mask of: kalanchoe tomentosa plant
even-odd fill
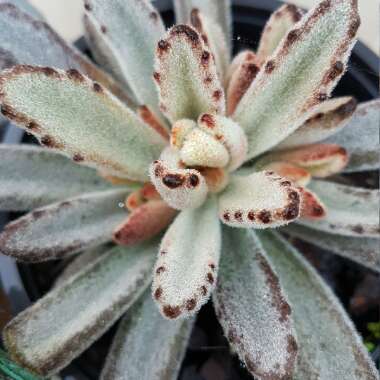
[[[38,375],[51,376],[71,362],[125,313],[101,376],[102,379],[176,379],[196,312],[213,296],[216,314],[232,347],[248,370],[259,379],[378,379],[378,375],[346,313],[319,276],[280,233],[289,234],[328,249],[375,270],[380,270],[378,211],[379,192],[341,185],[320,179],[338,173],[379,168],[377,127],[380,104],[377,100],[358,107],[352,97],[328,99],[345,70],[360,22],[356,0],[323,0],[306,15],[293,5],[285,5],[273,14],[263,32],[258,51],[242,51],[231,61],[231,17],[229,0],[174,0],[178,24],[166,32],[159,14],[148,0],[89,0],[84,2],[87,39],[97,63],[104,67],[104,72],[67,44],[36,15],[7,2],[0,3],[0,66],[0,97],[2,114],[39,139],[44,148],[22,145],[0,147],[0,209],[5,210],[35,210],[6,226],[0,237],[0,251],[26,263],[65,258],[84,251],[73,260],[48,294],[13,320],[3,330],[4,343],[13,360]]]

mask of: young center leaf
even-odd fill
[[[349,55],[353,46],[357,30],[360,24],[356,0],[323,0],[286,34],[279,47],[263,66],[260,72],[242,99],[232,117],[245,129],[249,143],[249,153],[247,159],[254,157],[266,151],[276,145],[291,134],[309,118],[313,111],[313,107],[326,100],[345,70]]]
[[[297,354],[296,336],[292,321],[292,311],[282,287],[281,283],[270,262],[265,251],[252,231],[232,229],[225,227],[223,231],[223,249],[221,258],[220,271],[216,289],[213,296],[214,303],[218,319],[230,344],[252,375],[260,379],[280,379],[291,378],[293,373]]]
[[[173,319],[194,315],[208,299],[214,287],[218,270],[221,245],[221,236],[220,223],[217,216],[217,206],[215,197],[210,197],[204,205],[198,209],[182,211],[171,225],[163,238],[154,271],[154,277],[152,289],[153,296],[161,312],[166,318]]]
[[[94,262],[86,266],[79,272],[67,281],[56,287],[33,305],[20,314],[7,325],[3,331],[3,338],[5,346],[13,359],[24,367],[39,375],[46,377],[55,374],[85,350],[109,328],[137,299],[144,291],[149,283],[157,242],[153,241],[147,244],[127,248],[123,247],[114,248]]]
[[[145,181],[148,177],[148,168],[150,163],[158,157],[166,142],[156,131],[142,122],[140,118],[99,84],[72,70],[64,71],[48,68],[22,65],[14,67],[0,75],[0,98],[2,113],[38,138],[42,145],[61,151],[72,158],[77,162],[93,166],[109,174],[131,179]]]
[[[378,373],[352,323],[336,297],[317,273],[293,247],[277,234],[267,231],[261,231],[257,233],[273,264],[292,307],[292,315],[297,334],[298,352],[297,365],[293,379],[309,379],[311,375],[320,379],[371,380],[379,380]]]

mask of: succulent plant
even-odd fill
[[[2,114],[37,138],[43,148],[28,145],[0,146],[0,210],[33,211],[8,224],[0,235],[0,252],[27,263],[74,257],[49,293],[10,322],[3,331],[4,344],[13,360],[32,373],[46,377],[58,373],[124,315],[100,378],[105,379],[176,379],[196,313],[212,296],[217,316],[230,344],[252,375],[259,379],[379,379],[378,374],[347,314],[320,276],[282,234],[294,236],[348,258],[380,272],[378,209],[379,191],[342,185],[325,178],[340,173],[379,169],[378,142],[379,100],[358,106],[352,97],[330,99],[332,91],[345,70],[360,22],[356,0],[324,0],[306,14],[293,5],[284,5],[272,15],[264,30],[258,51],[243,51],[231,60],[231,17],[229,0],[174,0],[178,24],[166,31],[159,13],[148,0],[85,0],[86,38],[99,68],[73,47],[68,46],[40,17],[21,2],[1,1],[0,96]]]

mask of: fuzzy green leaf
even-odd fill
[[[376,170],[380,168],[380,147],[379,136],[380,114],[380,100],[378,99],[360,105],[347,126],[338,134],[330,138],[328,141],[334,143],[341,145],[346,148],[350,156],[349,164],[344,171],[347,172],[354,172],[372,170]]]
[[[20,314],[7,325],[3,332],[4,342],[13,359],[26,368],[43,376],[49,376],[56,373],[86,349],[97,339],[132,305],[148,286],[151,277],[152,263],[157,246],[155,241],[147,244],[130,248],[117,247],[107,253],[91,264],[87,266],[68,281],[57,287],[33,305]]]
[[[330,233],[319,231],[308,227],[297,225],[294,223],[283,228],[282,231],[293,237],[295,237],[344,257],[354,261],[371,269],[380,272],[380,258],[379,241],[376,239],[367,238],[363,239],[352,237],[335,235]]]
[[[0,235],[0,251],[4,254],[14,257],[21,261],[28,262],[36,262],[66,257],[83,250],[111,240],[113,230],[126,216],[125,210],[119,206],[125,196],[125,190],[111,190],[84,195],[38,209],[8,224]]]
[[[313,108],[328,97],[345,70],[349,55],[353,46],[357,30],[360,24],[356,0],[333,0],[323,1],[308,13],[287,35],[282,41],[272,57],[264,64],[260,72],[242,99],[232,117],[245,129],[249,143],[249,153],[247,159],[254,157],[268,150],[283,140],[304,123],[313,112]]]
[[[160,103],[161,109],[165,115],[173,123],[181,119],[188,119],[197,120],[200,114],[205,112],[225,114],[225,103],[224,92],[218,77],[216,65],[211,53],[198,32],[188,25],[177,25],[170,29],[164,39],[158,43],[154,76],[160,96]]]
[[[102,0],[85,0],[86,15],[91,24],[97,31],[98,38],[103,35],[103,41],[97,45],[98,49],[105,47],[103,53],[106,57],[110,51],[117,67],[113,73],[117,75],[118,79],[128,84],[139,102],[151,106],[154,110],[158,111],[158,98],[152,77],[154,62],[154,55],[157,42],[165,34],[165,28],[159,14],[148,0],[110,0],[106,2]]]
[[[153,129],[142,122],[139,117],[106,90],[98,84],[81,75],[78,77],[69,72],[47,68],[27,66],[17,66],[0,74],[0,100],[2,104],[2,109],[11,119],[37,137],[43,145],[63,152],[78,162],[93,166],[110,174],[131,179],[145,181],[148,177],[148,168],[150,163],[158,157],[161,151],[166,144],[166,140]]]
[[[130,380],[134,379],[149,380],[177,380],[182,360],[184,356],[193,323],[193,320],[168,321],[163,318],[158,311],[148,291],[137,304],[135,304],[121,323],[107,358],[105,366],[100,377],[101,380]]]
[[[215,198],[210,198],[203,206],[195,210],[188,210],[182,211],[169,228],[162,241],[155,268],[152,292],[162,314],[167,318],[173,319],[190,316],[197,312],[204,303],[206,303],[214,287],[218,269],[221,244],[221,234],[220,225],[217,215],[217,207]]]
[[[223,235],[223,246],[218,283],[213,298],[218,318],[231,345],[251,373],[259,379],[280,379],[291,378],[295,364],[297,352],[297,346],[294,328],[291,317],[292,311],[283,292],[280,282],[266,254],[257,238],[250,230],[235,230],[224,228]]]
[[[66,43],[49,25],[44,22],[32,17],[11,4],[7,2],[0,5],[0,28],[2,35],[0,42],[0,70],[19,64],[27,64],[43,66],[49,66],[62,69],[76,69],[102,84],[123,101],[132,106],[133,103],[128,95],[113,79],[98,68],[85,57],[80,51]]]
[[[327,215],[324,219],[317,221],[311,221],[300,219],[298,222],[311,228],[335,234],[347,236],[365,237],[380,238],[379,217],[379,206],[380,194],[379,190],[370,190],[342,185],[330,182],[313,180],[308,186],[312,191],[316,193],[326,207],[327,211]]]
[[[276,149],[287,149],[304,145],[312,144],[326,139],[336,134],[346,127],[356,108],[356,100],[351,97],[342,97],[340,98],[333,98],[322,103],[314,109],[314,114],[299,128],[276,147]],[[345,148],[345,144],[337,144],[341,145]]]
[[[354,328],[353,324],[335,296],[316,272],[294,248],[278,235],[272,232],[258,232],[259,237],[273,264],[292,307],[294,323],[297,333],[297,338],[299,350],[296,371],[292,379],[299,380],[314,378],[322,379],[373,380],[379,379],[377,371],[359,337]]]
[[[0,210],[23,211],[41,207],[57,201],[85,193],[102,190],[109,189],[112,185],[100,178],[95,170],[78,165],[59,154],[35,146],[25,145],[0,145]]]
[[[285,37],[288,32],[302,17],[303,11],[292,4],[285,4],[274,12],[273,12],[264,29],[261,37],[257,54],[260,59],[264,61],[273,54],[276,49],[280,44],[281,40]]]
[[[176,17],[176,24],[180,23],[184,24],[189,23],[191,11],[195,8],[199,9],[205,16],[220,26],[224,33],[228,46],[231,47],[232,43],[232,34],[231,5],[231,0],[174,0],[174,6]]]
[[[284,178],[280,177],[272,172],[257,172],[247,176],[234,176],[226,189],[219,197],[219,216],[222,222],[232,227],[255,228],[272,228],[287,224],[299,217],[300,209],[300,194],[296,187],[292,186],[291,182]]]

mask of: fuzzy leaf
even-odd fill
[[[175,319],[179,317],[187,317],[197,312],[204,303],[206,303],[214,287],[219,264],[219,260],[221,245],[221,233],[219,221],[217,217],[216,200],[212,196],[202,207],[195,210],[185,210],[179,214],[166,233],[161,244],[155,269],[152,290],[154,299],[158,305],[163,316],[170,319]]]
[[[359,238],[336,235],[320,231],[307,227],[295,224],[283,227],[282,231],[290,235],[290,236],[298,238],[321,248],[332,252],[336,254],[347,258],[376,271],[380,272],[380,259],[379,240],[369,238],[363,239]]]
[[[305,122],[313,112],[313,108],[328,97],[345,70],[349,55],[355,41],[355,36],[360,23],[356,0],[332,0],[323,1],[312,10],[287,34],[274,54],[266,63],[242,99],[233,116],[236,121],[245,129],[249,143],[249,150],[248,159],[263,153],[277,144],[287,137]]]
[[[92,24],[103,37],[103,44],[99,44],[98,48],[105,46],[104,56],[108,56],[109,52],[113,52],[111,59],[117,61],[118,69],[112,72],[117,75],[119,80],[128,83],[140,104],[146,104],[158,111],[158,100],[152,76],[154,63],[154,54],[157,42],[165,33],[164,25],[159,14],[148,0],[131,0],[127,2],[120,0],[112,0],[105,2],[101,0],[85,0],[86,15]]]
[[[233,230],[225,228],[223,232],[223,249],[220,267],[220,273],[213,299],[218,319],[233,349],[239,356],[249,371],[259,379],[280,379],[291,378],[295,366],[297,351],[297,344],[291,316],[291,308],[282,289],[281,284],[266,254],[257,238],[250,230]]]
[[[303,145],[312,144],[324,140],[333,135],[341,131],[347,124],[355,111],[357,103],[355,99],[351,97],[341,97],[328,100],[315,107],[313,116],[307,120],[304,124],[277,146],[276,149],[287,149]],[[346,146],[343,144],[337,144],[339,145]]]
[[[147,179],[149,164],[158,157],[166,142],[157,132],[143,123],[140,118],[97,83],[91,81],[83,76],[72,76],[70,71],[66,72],[49,68],[26,66],[17,66],[0,74],[0,99],[3,113],[37,137],[43,145],[63,152],[72,157],[75,161],[94,166],[110,174],[142,181]]]
[[[43,66],[49,66],[66,70],[69,69],[76,69],[102,84],[123,101],[130,105],[134,104],[129,96],[111,77],[107,75],[88,60],[80,51],[66,43],[49,25],[44,22],[34,18],[20,10],[16,7],[7,3],[0,3],[0,29],[2,32],[2,38],[0,42],[0,70],[19,64],[27,64]]]
[[[101,380],[127,380],[131,379],[152,380],[176,380],[179,374],[180,366],[185,353],[193,322],[192,320],[168,321],[163,319],[152,300],[151,295],[147,292],[142,298],[130,311],[121,323],[113,343],[104,368],[100,377]]]
[[[93,169],[79,166],[61,155],[35,146],[25,145],[0,145],[0,210],[24,211],[43,206],[70,197],[93,191],[105,190],[112,185],[101,179]]]
[[[310,182],[311,178],[311,174],[305,169],[290,163],[277,161],[271,163],[264,166],[263,169],[269,171],[273,171],[280,176],[290,180],[291,181],[300,186],[306,186]]]
[[[89,249],[79,254],[66,266],[62,272],[57,278],[54,284],[55,287],[61,285],[66,282],[72,277],[74,276],[89,264],[96,261],[100,257],[110,250],[110,244],[103,244],[91,249]]]
[[[118,204],[124,200],[125,190],[110,190],[101,192],[84,195],[38,209],[8,224],[0,235],[0,251],[21,261],[28,262],[37,262],[66,257],[83,250],[111,240],[113,230],[125,217],[126,213]]]
[[[300,190],[302,200],[301,205],[301,218],[308,220],[319,220],[325,218],[328,211],[316,194],[309,190],[303,187],[299,187],[299,192]]]
[[[379,152],[380,148],[379,137],[380,111],[380,100],[378,99],[373,101],[361,104],[348,124],[342,132],[330,138],[328,142],[339,144],[346,148],[350,156],[349,164],[344,171],[348,172],[352,172],[372,170],[377,170],[380,166],[380,157]]]
[[[18,8],[22,11],[28,14],[34,18],[34,19],[43,21],[45,19],[44,18],[40,12],[27,0],[0,0],[0,4],[4,3],[11,4]]]
[[[182,119],[191,119],[196,120],[200,114],[206,112],[224,114],[225,110],[225,104],[224,91],[218,78],[216,65],[211,53],[198,32],[190,26],[184,25],[177,25],[169,30],[165,38],[158,43],[156,55],[156,63],[154,76],[160,96],[162,111],[172,123]]]
[[[277,234],[265,231],[257,233],[271,260],[292,306],[292,314],[297,333],[297,339],[299,348],[296,372],[293,378],[297,380],[311,379],[311,375],[319,379],[374,380],[379,379],[377,372],[351,321],[336,297],[316,272],[296,250]]]
[[[206,198],[208,191],[208,187],[204,178],[198,170],[192,169],[181,169],[179,162],[180,160],[178,152],[174,149],[168,148],[163,151],[160,160],[154,162],[151,166],[150,171],[151,182],[152,182],[161,196],[170,207],[179,210],[191,208],[196,208],[202,205]]]
[[[222,222],[232,227],[257,228],[271,228],[280,226],[288,223],[298,218],[300,211],[300,194],[296,187],[292,186],[291,182],[270,172],[258,172],[247,176],[237,176],[231,180],[229,185],[219,198],[219,216]]]
[[[327,209],[327,216],[323,220],[317,221],[308,221],[300,218],[299,223],[309,226],[314,229],[335,234],[347,236],[367,237],[380,238],[379,217],[379,200],[380,202],[379,190],[370,190],[342,185],[330,182],[313,180],[308,186],[321,200],[325,205]]]
[[[149,284],[153,258],[156,247],[156,242],[128,248],[116,247],[91,264],[85,267],[68,281],[57,287],[33,305],[20,314],[7,325],[3,332],[4,343],[12,358],[28,369],[43,376],[49,376],[56,373],[86,349],[108,329],[136,300],[143,292]]]
[[[232,42],[232,31],[231,8],[231,0],[174,0],[174,6],[176,17],[176,23],[186,24],[190,19],[192,9],[197,8],[208,18],[218,24],[222,29],[224,33],[224,37],[230,49],[231,48]]]
[[[206,16],[196,8],[191,11],[190,23],[198,31],[205,43],[210,49],[214,56],[218,74],[223,85],[224,81],[230,61],[230,55],[225,36],[220,26],[210,18]]]
[[[303,11],[299,8],[292,4],[285,4],[275,11],[271,16],[264,29],[261,37],[257,53],[259,60],[265,61],[268,57],[272,55],[288,32],[303,16]]]
[[[159,200],[148,202],[137,208],[117,227],[113,234],[114,241],[118,244],[123,245],[133,245],[145,241],[154,237],[166,228],[172,221],[176,215],[176,211],[168,206],[164,201]]]

